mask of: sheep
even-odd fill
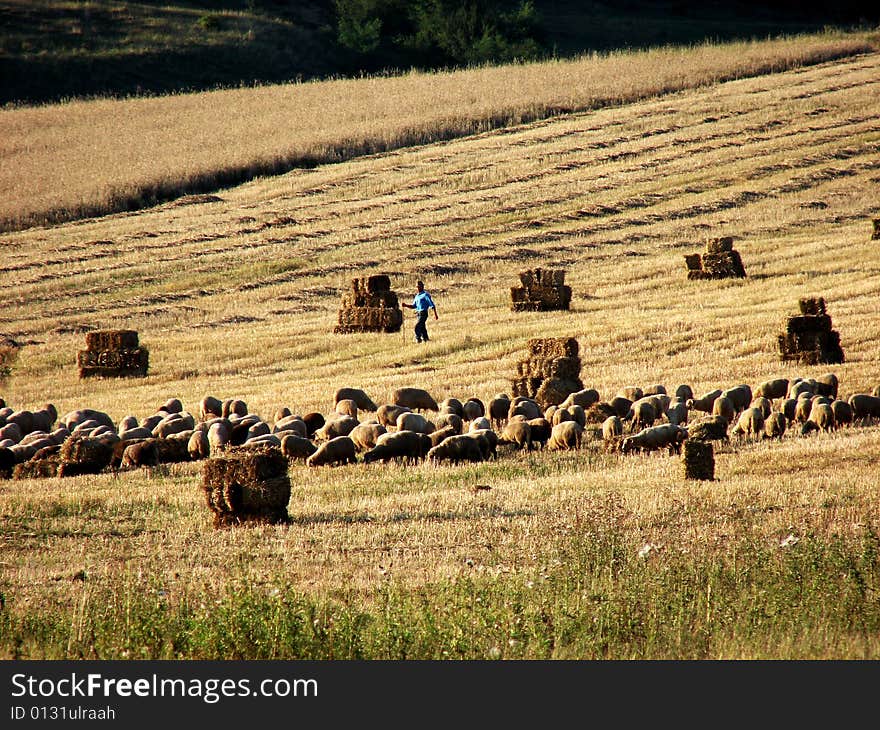
[[[307,427],[307,436],[311,438],[321,428],[326,424],[326,420],[322,414],[318,412],[309,412],[302,417]]]
[[[785,398],[788,392],[789,382],[788,378],[777,378],[763,381],[756,386],[753,392],[754,397],[760,396],[764,397],[772,401],[776,399]]]
[[[388,431],[385,427],[378,423],[362,423],[358,425],[348,434],[354,443],[358,451],[366,451],[373,448],[376,444],[377,438]]]
[[[750,386],[746,384],[741,384],[722,391],[721,395],[729,398],[733,405],[735,410],[739,413],[747,409],[752,400],[753,396],[752,391]]]
[[[694,397],[693,390],[689,384],[680,384],[673,390],[674,398],[686,402]]]
[[[373,412],[377,411],[377,406],[369,396],[361,389],[346,387],[342,387],[335,392],[334,399],[334,406],[343,400],[352,400],[359,409],[364,411]]]
[[[355,442],[347,435],[341,435],[330,439],[321,444],[314,453],[306,459],[307,466],[314,467],[326,465],[357,463]]]
[[[655,403],[651,399],[644,398],[634,402],[626,418],[630,423],[629,428],[630,432],[635,432],[646,428],[652,426],[658,415]]]
[[[436,430],[429,435],[432,447],[437,445],[447,438],[454,435],[460,435],[461,431],[457,431],[451,426],[447,425]]]
[[[303,437],[308,437],[308,427],[302,417],[296,414],[291,414],[276,421],[272,429],[272,433],[281,434],[291,432]]]
[[[737,422],[732,429],[732,433],[746,437],[752,436],[759,438],[763,433],[765,420],[761,408],[749,407],[742,412]]]
[[[786,431],[787,424],[787,420],[784,414],[778,411],[774,411],[769,414],[765,421],[763,435],[763,439],[781,439]]]
[[[772,403],[767,397],[761,396],[756,396],[750,404],[750,407],[755,407],[760,408],[765,419],[768,417],[772,410]]]
[[[428,452],[432,447],[430,436],[410,431],[387,432],[378,439],[375,447],[364,454],[363,459],[364,463],[370,463],[376,461],[386,462],[396,458],[414,462],[425,457]]]
[[[272,431],[268,424],[263,421],[258,422],[253,424],[248,428],[246,440],[247,441],[263,436],[272,435]],[[280,438],[279,440],[279,446],[280,444]]]
[[[151,431],[155,428],[158,423],[162,421],[168,414],[160,414],[156,413],[143,419],[140,425],[141,427],[146,428]]]
[[[280,448],[281,444],[281,439],[277,434],[265,433],[258,436],[248,438],[242,446],[246,448],[260,448],[268,446],[271,447]]]
[[[848,402],[852,409],[854,420],[859,419],[880,418],[880,396],[875,396],[864,393],[857,393],[849,397]]]
[[[553,409],[552,414],[549,407],[545,413],[545,418],[554,426],[566,421],[574,421],[574,417],[566,407],[561,407],[562,406]]]
[[[684,400],[678,399],[670,404],[665,413],[668,422],[674,425],[686,425],[688,421],[688,411],[687,406]]]
[[[138,428],[140,424],[135,416],[131,415],[128,415],[121,419],[118,425],[118,429],[119,433],[133,429]]]
[[[624,438],[621,442],[621,451],[625,453],[638,452],[642,451],[647,452],[667,448],[674,453],[679,453],[682,442],[688,437],[688,431],[682,427],[670,424],[663,424],[647,428],[631,436]]]
[[[212,417],[223,417],[223,403],[218,399],[210,395],[205,397],[199,402],[198,412],[200,420],[207,420]]]
[[[618,391],[617,396],[626,398],[631,401],[636,401],[642,398],[644,395],[642,388],[635,386],[625,386]]]
[[[120,469],[125,470],[148,466],[157,466],[160,462],[159,451],[156,438],[152,438],[127,444],[123,451],[120,463]]]
[[[51,431],[57,419],[57,411],[52,404],[46,404],[44,407],[32,413],[33,425],[33,430]]]
[[[448,460],[454,462],[466,461],[475,462],[484,461],[483,453],[477,440],[468,435],[456,435],[448,438],[436,446],[432,447],[427,454],[427,460],[434,462]]]
[[[556,413],[561,407],[561,405],[548,405],[544,411],[543,417],[547,419],[552,425],[553,422],[553,418]]]
[[[342,415],[335,419],[327,422],[313,434],[316,441],[330,441],[336,438],[348,435],[359,423],[358,419],[348,416]]]
[[[812,399],[808,397],[802,397],[797,399],[795,410],[795,416],[794,421],[801,424],[806,423],[809,418],[812,406]]]
[[[852,407],[848,402],[838,399],[831,402],[831,408],[834,415],[835,421],[838,427],[851,424],[854,419],[854,415]]]
[[[281,439],[281,451],[288,460],[306,460],[317,451],[317,446],[309,439],[294,433],[285,433]]]
[[[578,405],[586,410],[599,401],[600,397],[598,391],[592,388],[587,388],[570,394],[560,405],[567,408],[573,405]]]
[[[573,420],[561,422],[553,426],[550,439],[548,441],[546,447],[548,451],[565,450],[571,450],[580,448],[583,428]]]
[[[228,420],[224,419],[213,423],[209,429],[207,435],[210,453],[214,453],[216,450],[221,449],[230,443],[232,428]]]
[[[0,428],[0,440],[10,440],[16,443],[20,442],[24,435],[20,426],[18,423],[8,423]]]
[[[699,398],[691,398],[686,401],[689,410],[697,410],[711,414],[714,401],[722,394],[722,390],[716,389],[706,393]]]
[[[35,430],[34,425],[34,416],[32,412],[28,410],[17,410],[6,417],[6,425],[15,424],[19,426],[23,436]]]
[[[460,417],[464,418],[463,404],[458,398],[450,397],[443,400],[440,405],[440,410],[454,413]]]
[[[208,457],[210,453],[210,446],[206,434],[200,430],[194,430],[188,441],[187,449],[191,459],[196,460],[204,459]]]
[[[729,422],[733,422],[736,415],[736,410],[731,400],[726,396],[721,395],[716,398],[712,405],[711,414],[717,416],[722,416]]]
[[[244,416],[248,414],[248,407],[245,401],[238,399],[229,399],[223,402],[221,410],[221,417],[228,418],[230,415],[235,414],[239,416]]]
[[[405,387],[394,390],[392,397],[392,403],[399,406],[404,406],[414,411],[421,410],[439,411],[439,407],[436,401],[426,390],[413,387]]]
[[[144,427],[140,427],[131,428],[126,430],[122,430],[118,433],[121,440],[141,439],[146,438],[152,438],[153,434],[151,430]]]
[[[532,399],[519,398],[512,401],[508,414],[508,420],[517,415],[523,415],[528,420],[542,417],[542,411],[540,405]]]
[[[484,460],[497,457],[497,447],[499,443],[499,436],[491,429],[484,429],[482,430],[470,431],[467,435],[477,440],[483,455]]]
[[[568,407],[569,412],[571,415],[573,420],[580,425],[582,429],[586,427],[586,413],[583,407],[575,403]]]
[[[401,413],[413,412],[409,408],[390,404],[380,406],[377,410],[377,418],[379,423],[387,427],[395,427],[397,419]]]
[[[153,435],[159,438],[163,438],[175,433],[194,428],[195,422],[191,414],[176,412],[164,417],[152,430]]]
[[[479,417],[471,421],[469,425],[468,430],[470,432],[481,430],[491,430],[492,426],[489,420],[483,416],[484,417]]]
[[[398,431],[414,431],[418,433],[429,434],[436,429],[435,425],[425,417],[420,414],[412,412],[407,412],[399,415],[395,425]]]
[[[512,420],[507,422],[502,432],[499,440],[499,444],[512,444],[518,449],[531,449],[531,426],[526,420]]]
[[[830,405],[825,403],[817,403],[811,409],[809,419],[803,424],[801,432],[803,436],[814,430],[831,431],[836,428],[836,424],[833,411]]]
[[[690,422],[688,428],[689,438],[696,440],[711,441],[715,440],[728,442],[728,435],[729,421],[722,416],[715,415],[713,416],[705,417],[695,422]]]
[[[507,420],[511,402],[509,397],[505,394],[501,393],[490,399],[488,406],[488,412],[490,420],[494,426],[499,426]]]
[[[552,425],[543,417],[532,419],[527,421],[531,428],[531,441],[532,445],[539,444],[541,447],[545,446],[551,435],[552,431]]]
[[[832,372],[818,376],[820,377],[816,378],[816,393],[830,397],[832,400],[836,399],[838,395],[839,381],[836,375]]]
[[[816,392],[816,386],[817,384],[815,380],[806,380],[797,378],[797,379],[792,380],[789,386],[787,397],[797,399],[801,393],[807,393],[811,398]]]
[[[10,479],[12,475],[12,472],[16,464],[15,454],[7,447],[0,447],[0,478]]]
[[[93,420],[102,425],[106,425],[111,428],[115,428],[115,425],[111,417],[106,413],[92,409],[80,409],[68,413],[61,419],[64,425],[71,431],[79,424],[87,420]]]
[[[654,384],[643,389],[643,397],[654,395],[667,395],[667,391],[664,385],[660,384]]]
[[[460,434],[463,432],[464,427],[462,418],[455,413],[450,412],[446,413],[442,413],[434,420],[435,426],[438,429],[449,427],[454,429],[455,433]]]
[[[357,418],[358,412],[358,407],[355,401],[351,399],[343,399],[335,402],[335,415],[345,415]]]
[[[472,421],[478,418],[485,416],[485,407],[482,401],[477,398],[470,398],[462,404],[463,419],[467,421]]]
[[[623,423],[619,416],[613,415],[605,419],[602,424],[602,437],[605,442],[613,442],[620,438],[623,434]]]

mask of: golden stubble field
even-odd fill
[[[51,401],[61,414],[88,405],[114,417],[150,415],[172,395],[193,412],[204,395],[241,398],[268,420],[279,406],[330,413],[337,387],[361,387],[377,402],[387,402],[396,386],[424,386],[436,397],[484,398],[507,390],[530,336],[575,336],[580,341],[584,383],[608,399],[624,386],[689,383],[697,392],[775,378],[837,373],[842,397],[880,385],[880,259],[871,231],[880,180],[880,53],[662,96],[635,104],[570,115],[269,178],[142,211],[3,235],[1,330],[26,343],[1,394],[12,407],[35,409]],[[315,595],[362,590],[365,602],[384,583],[416,587],[459,576],[494,574],[537,580],[559,558],[558,545],[591,512],[609,513],[635,541],[663,554],[723,552],[743,533],[773,547],[789,538],[849,536],[880,528],[879,426],[862,425],[806,438],[790,433],[779,443],[734,443],[718,451],[715,483],[686,483],[675,457],[606,455],[594,443],[573,454],[509,454],[493,464],[461,467],[291,467],[290,526],[214,530],[202,494],[197,463],[98,477],[0,482],[2,582],[8,608],[22,614],[67,605],[73,638],[90,594],[109,587],[120,597],[159,586],[173,600],[243,587],[288,585]],[[423,277],[441,316],[428,322],[431,343],[413,344],[411,318],[397,335],[333,335],[339,298],[351,277],[387,272],[404,298]],[[775,339],[805,296],[824,296],[847,357],[842,365],[810,367],[780,363]],[[85,326],[136,329],[150,352],[150,372],[145,379],[79,381],[75,361]],[[512,313],[508,296],[521,268],[565,267],[575,296],[569,313]],[[733,235],[748,277],[721,282],[687,281],[683,255],[703,250],[706,237]],[[853,655],[877,654],[877,638],[850,648]],[[476,482],[493,488],[473,494]]]

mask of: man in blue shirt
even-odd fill
[[[415,310],[417,315],[417,321],[415,327],[415,332],[416,342],[427,342],[429,339],[426,324],[429,310],[433,310],[435,320],[439,319],[436,307],[429,293],[424,290],[424,285],[422,281],[417,281],[417,293],[414,298],[412,305],[403,303],[403,306]]]

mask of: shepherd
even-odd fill
[[[416,342],[425,342],[429,341],[426,323],[428,316],[429,310],[433,310],[435,320],[439,319],[436,307],[429,293],[425,291],[423,281],[419,280],[417,283],[417,291],[412,304],[402,303],[404,307],[414,309],[417,315],[417,321],[415,327],[415,334]]]

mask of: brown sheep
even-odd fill
[[[508,415],[508,420],[517,415],[522,415],[528,420],[542,417],[542,410],[538,403],[532,399],[520,398],[512,400]]]
[[[288,460],[306,460],[317,451],[317,446],[309,439],[298,435],[294,433],[285,433],[281,439],[281,451]]]
[[[305,414],[302,418],[307,427],[307,436],[311,438],[321,428],[326,424],[326,420],[322,414],[318,412],[310,412]]]
[[[369,463],[376,461],[386,462],[395,459],[402,459],[406,461],[414,462],[425,457],[432,446],[430,436],[410,431],[401,431],[388,433],[379,438],[375,447],[364,454],[363,461]]]
[[[764,426],[763,438],[768,439],[781,439],[786,431],[787,425],[787,421],[785,415],[779,411],[774,411],[766,418]]]
[[[754,397],[761,396],[771,400],[785,398],[788,392],[789,384],[789,380],[785,378],[777,378],[763,381],[756,386],[753,392]]]
[[[602,432],[603,440],[607,442],[611,442],[620,438],[623,434],[623,423],[620,417],[616,415],[612,415],[605,419],[602,424]]]
[[[313,434],[316,441],[324,441],[328,442],[339,437],[347,436],[359,423],[357,419],[350,416],[342,415],[335,419],[327,422]]]
[[[622,397],[634,402],[642,398],[644,395],[642,388],[635,386],[625,386],[618,391],[617,396]]]
[[[839,381],[836,375],[832,372],[821,375],[816,379],[816,393],[820,395],[824,395],[828,397],[832,400],[836,399],[838,395]]]
[[[711,414],[714,401],[722,394],[722,390],[716,389],[706,393],[699,398],[691,398],[686,402],[689,410],[696,410]]]
[[[871,395],[864,393],[858,393],[851,396],[847,401],[852,408],[854,420],[880,418],[880,397]]]
[[[686,403],[689,399],[693,399],[694,395],[692,388],[689,384],[679,384],[673,391],[675,399],[683,401]]]
[[[216,450],[223,448],[230,443],[232,428],[228,420],[222,419],[211,425],[208,431],[207,436],[209,444],[209,452],[214,454]]]
[[[825,403],[817,403],[812,406],[808,420],[803,424],[801,432],[804,436],[814,430],[831,431],[836,428],[836,424],[833,411],[830,405]]]
[[[127,440],[143,438],[152,438],[153,434],[151,430],[144,427],[136,427],[119,432],[119,436],[121,440]]]
[[[647,397],[634,402],[627,416],[630,423],[629,430],[633,432],[647,428],[652,426],[658,415],[655,403]]]
[[[375,447],[378,438],[387,432],[386,428],[378,423],[362,423],[357,426],[348,434],[354,443],[357,451],[366,451]]]
[[[507,422],[502,432],[499,440],[499,444],[512,444],[518,449],[531,449],[531,426],[526,420],[512,420]]]
[[[784,415],[789,426],[794,423],[796,414],[797,400],[793,398],[785,398],[779,405],[779,411]]]
[[[458,398],[450,397],[443,400],[440,405],[440,410],[442,411],[454,413],[460,417],[464,418],[463,404]]]
[[[765,419],[768,417],[772,410],[772,403],[767,397],[761,396],[757,396],[750,402],[750,407],[755,407],[760,408]]]
[[[437,445],[447,438],[454,435],[460,435],[460,432],[456,431],[452,426],[447,425],[442,428],[436,430],[430,434],[431,445],[432,447]]]
[[[492,429],[485,429],[484,430],[470,431],[467,435],[477,440],[483,455],[484,460],[488,460],[497,457],[497,447],[499,443],[499,437]]]
[[[687,424],[688,420],[688,410],[685,401],[680,399],[671,403],[667,409],[665,414],[669,423],[683,426]]]
[[[762,411],[758,408],[749,407],[742,412],[736,424],[733,428],[731,432],[746,437],[753,436],[760,439],[764,431],[764,426],[765,420]]]
[[[586,410],[599,401],[600,397],[598,391],[592,388],[587,388],[570,394],[560,405],[567,408],[573,405],[577,405]]]
[[[238,399],[228,399],[223,402],[221,410],[221,417],[227,418],[233,414],[240,416],[245,416],[248,412],[248,407],[245,401]]]
[[[753,396],[752,391],[750,386],[746,384],[741,384],[727,389],[722,392],[721,396],[729,398],[734,407],[737,412],[741,412],[748,408],[752,400]]]
[[[276,410],[273,419],[273,423],[276,423],[280,421],[293,415],[289,407],[285,406]]]
[[[457,434],[463,433],[464,427],[463,421],[461,417],[455,413],[450,412],[444,413],[442,412],[434,421],[437,429],[441,429],[447,427],[453,428]]]
[[[406,407],[413,411],[422,410],[439,411],[439,407],[436,401],[426,390],[413,387],[405,387],[394,390],[392,397],[392,404]]]
[[[817,381],[813,380],[808,380],[797,378],[790,382],[787,397],[797,399],[802,393],[806,393],[811,397],[816,394],[817,386]]]
[[[488,410],[490,420],[494,426],[499,427],[507,420],[510,407],[511,399],[505,394],[498,394],[489,401]]]
[[[403,413],[412,412],[410,408],[389,404],[381,405],[377,410],[377,418],[379,423],[387,427],[396,427],[397,418]]]
[[[132,415],[128,415],[121,419],[118,425],[118,431],[121,435],[121,433],[139,427],[139,423],[137,418]]]
[[[717,416],[722,416],[729,422],[733,422],[736,415],[736,410],[732,402],[728,397],[721,395],[714,400],[712,407],[711,414]]]
[[[531,442],[533,446],[537,445],[544,447],[550,438],[552,433],[552,426],[544,417],[539,417],[527,421],[531,428]]]
[[[832,411],[834,415],[835,421],[838,427],[851,424],[854,419],[853,409],[848,402],[836,398],[831,404]]]
[[[206,434],[200,430],[195,430],[190,437],[188,443],[188,451],[192,460],[198,460],[208,458],[210,451],[210,446]]]
[[[565,450],[572,450],[580,448],[583,428],[573,420],[561,422],[553,426],[550,439],[548,441],[546,447],[548,451]]]
[[[434,462],[448,460],[454,463],[462,461],[477,462],[484,461],[483,453],[477,440],[468,435],[456,435],[448,438],[436,446],[432,447],[427,454],[427,460]]]
[[[310,467],[314,467],[326,465],[357,463],[355,442],[347,435],[341,435],[330,439],[320,445],[315,452],[306,459],[306,464]]]
[[[660,384],[654,384],[643,389],[643,397],[654,395],[667,395],[667,391],[664,385]]]
[[[489,420],[483,416],[482,416],[470,421],[468,428],[468,432],[472,432],[482,430],[491,430],[492,426]]]
[[[343,399],[336,402],[335,407],[335,413],[338,415],[345,415],[357,418],[358,414],[358,407],[355,401],[351,399]]]
[[[160,462],[159,450],[156,439],[153,438],[128,444],[123,451],[120,466],[121,470],[133,469],[146,466],[157,466]]]
[[[291,414],[276,421],[271,432],[278,434],[288,433],[291,432],[303,437],[308,437],[308,427],[302,417],[295,414]]]
[[[199,416],[200,420],[208,420],[212,417],[223,417],[223,402],[212,396],[206,396],[199,402]]]
[[[545,414],[545,418],[554,426],[566,421],[574,421],[574,415],[565,407],[560,406],[560,407],[554,409],[551,415],[548,408]]]
[[[698,422],[691,422],[688,427],[689,438],[696,440],[709,441],[728,441],[728,435],[729,421],[722,416],[716,416],[702,417]]]
[[[80,409],[68,413],[61,419],[64,425],[72,432],[77,425],[85,421],[90,420],[97,421],[100,425],[105,425],[111,428],[115,428],[115,425],[111,417],[106,413],[92,409]]]
[[[808,397],[802,397],[797,399],[795,410],[795,422],[803,424],[807,422],[809,418],[812,406],[812,399]]]
[[[631,409],[634,401],[619,395],[613,398],[609,403],[609,405],[613,410],[616,415],[625,420]]]
[[[680,452],[681,445],[688,436],[688,431],[681,427],[670,424],[663,424],[647,428],[631,436],[624,438],[621,442],[621,449],[622,453],[647,452],[668,448],[672,454]]]
[[[399,415],[395,425],[398,431],[413,431],[418,433],[429,434],[433,432],[436,428],[434,424],[426,418],[420,414],[412,412],[406,412]]]
[[[363,390],[355,388],[344,387],[337,390],[334,396],[334,404],[338,404],[341,400],[353,400],[358,409],[370,412],[375,412],[378,408],[373,401]]]
[[[481,400],[477,398],[470,398],[462,404],[463,417],[464,421],[472,421],[478,418],[486,416],[485,406]]]

